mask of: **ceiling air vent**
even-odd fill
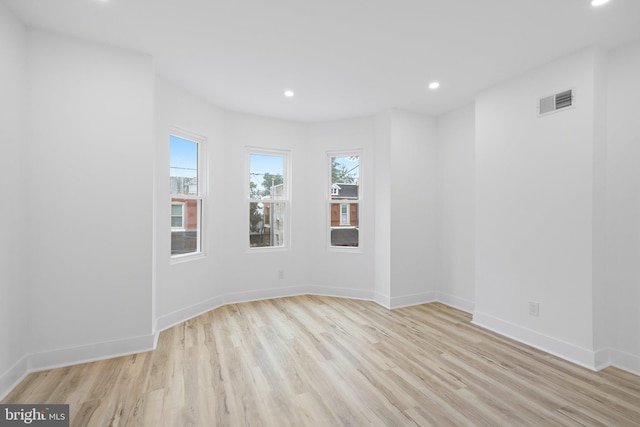
[[[574,99],[573,90],[571,89],[556,94],[539,99],[538,106],[538,115],[540,116],[552,113],[564,109],[574,106]]]

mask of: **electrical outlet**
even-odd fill
[[[538,317],[539,315],[539,303],[535,302],[529,302],[529,315],[531,316]]]
[[[278,274],[279,279],[282,279],[280,280],[284,279],[284,270],[280,270],[279,269]]]

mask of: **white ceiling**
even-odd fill
[[[471,101],[478,91],[533,67],[589,46],[612,47],[640,37],[640,0],[617,0],[598,8],[591,7],[587,0],[180,0],[1,0],[30,27],[46,29],[148,53],[154,57],[157,72],[175,83],[215,104],[227,109],[301,121],[315,121],[367,115],[393,107],[438,115]],[[441,81],[441,88],[432,92],[425,87],[432,79]],[[293,89],[297,95],[290,99],[283,96],[284,89]]]

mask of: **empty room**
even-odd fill
[[[640,107],[640,3],[636,0],[486,0],[329,0],[310,2],[295,0],[0,0],[0,223],[0,425],[142,426],[640,426]]]

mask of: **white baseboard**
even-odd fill
[[[373,298],[372,300],[383,307],[389,309],[391,309],[391,300],[390,296],[381,294],[377,292],[374,292]]]
[[[272,299],[292,296],[303,295],[308,293],[309,286],[292,286],[294,287],[274,288],[226,294],[223,297],[224,303],[223,305],[239,303]]]
[[[598,371],[607,367],[612,366],[631,373],[640,376],[640,356],[609,348],[605,348],[596,352],[596,358],[598,365]]]
[[[472,314],[475,308],[475,304],[474,301],[469,300],[445,293],[441,292],[437,292],[437,300],[442,303],[449,306],[468,313]]]
[[[374,291],[352,288],[329,287],[310,285],[307,290],[307,294],[332,297],[356,299],[358,300],[375,301]]]
[[[6,397],[29,373],[27,356],[24,356],[0,376],[0,401]]]
[[[224,298],[220,295],[219,297],[215,297],[167,314],[157,318],[155,324],[155,332],[163,331],[183,322],[192,318],[193,318],[224,305]]]
[[[437,291],[391,298],[370,290],[353,288],[331,287],[312,285],[303,285],[294,287],[276,288],[226,294],[190,306],[159,317],[155,323],[157,332],[162,331],[224,305],[238,303],[247,302],[302,295],[314,295],[365,300],[375,302],[386,308],[391,309],[437,301]]]
[[[295,286],[297,287],[276,288],[261,290],[224,294],[164,315],[159,317],[156,321],[156,332],[160,332],[210,311],[225,305],[238,303],[255,301],[292,296],[301,295],[309,293],[307,286]]]
[[[613,349],[609,349],[609,354],[611,365],[618,368],[632,373],[636,375],[640,376],[640,356]]]
[[[605,349],[601,349],[595,352],[595,366],[598,371],[607,367],[612,366],[610,362],[610,349],[606,348]]]
[[[406,307],[418,305],[437,301],[437,292],[428,292],[417,294],[392,297],[375,292],[374,292],[372,298],[362,298],[371,300],[386,308],[391,310]]]
[[[154,350],[155,335],[151,334],[142,336],[128,338],[120,340],[101,342],[74,347],[45,351],[28,355],[28,368],[30,372],[40,371],[101,360],[124,356]]]
[[[134,337],[119,340],[102,342],[79,346],[52,350],[26,355],[15,364],[0,377],[0,400],[6,396],[12,389],[30,373],[35,372],[119,357],[154,350],[156,338],[153,334],[144,336]]]
[[[472,323],[479,326],[546,352],[594,371],[597,370],[595,352],[540,333],[478,311],[473,312],[473,319]]]
[[[437,292],[434,291],[417,294],[403,296],[391,297],[390,302],[390,309],[394,309],[428,303],[437,301]]]

